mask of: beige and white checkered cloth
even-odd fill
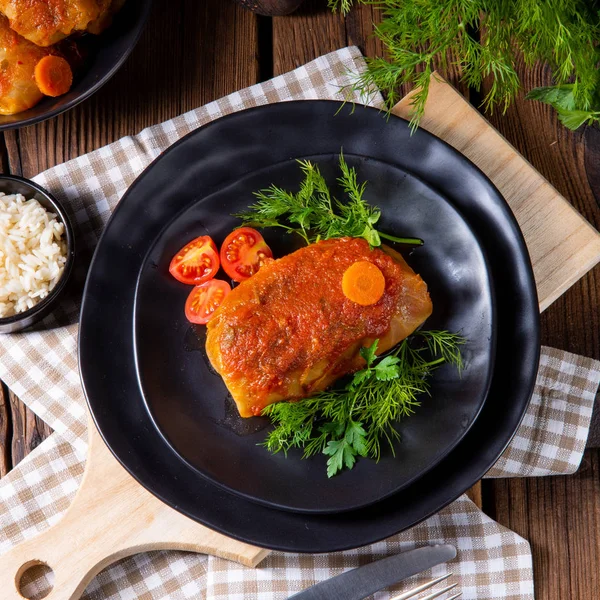
[[[83,597],[87,599],[134,599],[281,600],[319,581],[376,558],[425,543],[442,541],[456,544],[459,554],[453,569],[466,599],[533,599],[532,561],[528,542],[490,519],[464,496],[438,514],[409,531],[379,543],[353,551],[323,555],[270,554],[255,571],[218,558],[179,552],[142,553],[106,569],[90,584]],[[87,447],[85,406],[76,363],[78,300],[68,300],[36,331],[0,337],[0,377],[36,413],[56,431],[0,483],[0,553],[54,524],[72,501],[83,472]],[[261,104],[298,99],[343,99],[342,87],[366,66],[357,48],[345,48],[308,63],[292,72],[234,94],[42,173],[35,179],[64,202],[76,223],[80,261],[76,274],[80,284],[84,281],[86,266],[104,226],[124,191],[151,161],[183,135],[225,114]],[[596,388],[600,379],[600,363],[565,352],[544,348],[533,400],[520,429],[505,453],[488,475],[496,477],[544,475],[574,472],[578,468],[585,446]],[[40,573],[31,579],[24,590],[29,597],[40,597],[48,588],[50,578]],[[390,591],[383,591],[374,596],[381,600],[390,598]],[[382,100],[376,95],[370,102],[376,105]]]

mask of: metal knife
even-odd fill
[[[447,544],[427,546],[405,552],[373,562],[339,575],[292,596],[288,600],[361,600],[382,589],[456,557],[457,552],[454,546]]]

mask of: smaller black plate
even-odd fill
[[[170,260],[183,244],[199,235],[210,234],[218,245],[240,221],[230,215],[247,209],[255,191],[273,184],[286,189],[297,189],[300,181],[300,168],[295,160],[279,163],[240,180],[217,193],[192,203],[161,232],[141,268],[135,302],[135,339],[137,370],[143,396],[159,430],[179,455],[211,481],[244,497],[276,508],[301,512],[330,513],[357,509],[380,500],[404,488],[438,463],[463,437],[478,414],[488,390],[492,372],[494,348],[493,300],[486,262],[477,239],[461,216],[443,196],[401,169],[380,161],[348,155],[345,160],[357,169],[360,179],[369,181],[366,200],[382,209],[382,230],[398,235],[422,237],[426,244],[406,257],[428,284],[435,311],[424,327],[461,332],[469,342],[464,350],[466,365],[461,377],[454,367],[446,366],[434,373],[431,397],[424,396],[417,412],[398,426],[403,441],[395,446],[395,457],[385,446],[379,463],[360,459],[354,468],[328,480],[324,455],[301,461],[301,451],[273,455],[260,445],[271,427],[265,418],[241,419],[221,377],[210,368],[204,347],[205,327],[191,328],[184,315],[183,307],[191,288],[176,281],[168,272]],[[278,257],[297,248],[297,237],[266,230],[264,236]],[[332,187],[337,175],[337,155],[310,157],[318,165]],[[163,199],[168,204],[168,195],[190,195],[189,185],[174,181]]]

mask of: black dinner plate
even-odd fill
[[[304,461],[300,450],[273,455],[260,446],[270,428],[268,418],[241,419],[221,377],[210,367],[204,347],[205,326],[191,326],[184,315],[183,307],[191,288],[174,280],[168,271],[170,260],[184,244],[200,235],[209,234],[218,245],[241,222],[231,215],[246,210],[254,192],[273,184],[288,189],[297,189],[302,175],[295,159],[277,163],[241,179],[210,196],[196,200],[196,185],[189,181],[204,176],[201,161],[188,163],[185,178],[172,181],[154,201],[164,209],[154,215],[156,222],[165,222],[172,216],[172,197],[188,206],[159,233],[140,270],[135,301],[134,334],[137,371],[143,397],[158,429],[182,458],[215,483],[255,501],[281,509],[321,513],[353,510],[381,500],[405,487],[435,465],[459,442],[475,419],[485,399],[491,380],[495,339],[493,296],[485,257],[476,236],[456,209],[441,195],[404,170],[383,162],[346,153],[346,162],[356,168],[361,180],[368,180],[366,200],[381,208],[383,217],[378,226],[397,235],[423,237],[425,244],[405,257],[428,284],[435,310],[424,328],[460,332],[469,342],[464,349],[465,369],[460,373],[449,365],[435,372],[432,381],[431,397],[424,397],[422,406],[398,427],[403,442],[395,444],[394,454],[384,446],[381,461],[360,460],[354,468],[329,479],[324,454]],[[270,230],[263,232],[276,257],[284,255],[303,245],[298,237]],[[317,164],[333,189],[338,175],[338,155],[304,156]]]
[[[539,318],[534,281],[525,245],[512,213],[495,188],[476,167],[444,143],[420,129],[412,137],[405,121],[363,107],[340,107],[339,103],[321,101],[285,103],[244,111],[215,122],[187,136],[153,163],[132,187],[117,208],[99,244],[86,284],[80,331],[80,368],[89,405],[99,430],[115,455],[136,479],[165,502],[198,521],[234,537],[263,546],[285,550],[320,552],[362,545],[407,528],[448,504],[483,475],[510,440],[524,413],[533,388],[539,353]],[[449,208],[448,227],[457,227],[481,249],[478,265],[485,266],[495,287],[491,292],[484,275],[481,296],[491,295],[497,327],[496,359],[488,395],[469,431],[439,463],[396,493],[363,509],[333,514],[309,514],[277,510],[233,494],[207,479],[193,464],[196,458],[178,444],[159,417],[160,404],[142,394],[157,383],[143,376],[144,365],[162,366],[133,340],[162,342],[164,334],[140,332],[139,323],[160,329],[140,302],[134,316],[138,276],[141,290],[163,290],[148,272],[161,270],[159,256],[164,233],[182,226],[182,216],[196,205],[227,194],[266,172],[283,176],[294,158],[323,156],[330,163],[342,146],[346,154],[370,172],[376,187],[393,181],[416,191],[439,209],[443,200]],[[199,352],[191,348],[179,372],[202,362]],[[263,473],[243,454],[237,458],[258,479]],[[220,203],[211,207],[216,222],[230,212]],[[160,347],[167,365],[173,349]],[[355,484],[365,488],[373,484],[368,477]],[[170,292],[173,301],[182,298],[178,290]],[[406,235],[419,235],[407,225]],[[157,419],[157,428],[147,407]],[[417,252],[410,260],[420,261]]]
[[[54,98],[46,96],[35,106],[25,111],[12,115],[0,115],[0,131],[31,125],[58,115],[72,108],[96,92],[115,74],[125,61],[137,43],[146,23],[150,11],[152,0],[127,0],[122,8],[114,17],[112,24],[99,35],[86,34],[79,40],[87,55],[80,72],[76,72],[72,88],[65,94]]]

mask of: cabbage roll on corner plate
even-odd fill
[[[259,272],[232,290],[208,324],[206,351],[213,366],[222,377],[243,418],[259,415],[264,407],[275,402],[305,398],[328,387],[342,376],[360,369],[365,364],[359,350],[379,338],[378,354],[385,352],[416,330],[432,314],[432,305],[425,282],[409,266],[400,254],[389,248],[372,249],[363,238],[338,238],[311,244],[264,266]],[[364,305],[350,299],[343,291],[343,276],[353,264],[371,262],[383,276],[382,295],[376,303]]]
[[[49,50],[37,46],[19,35],[9,27],[8,19],[0,14],[0,114],[9,115],[29,109],[38,103],[44,97],[34,79],[34,70],[36,65],[41,59],[49,54]]]
[[[0,11],[10,19],[10,27],[22,36],[37,45],[45,47],[52,45],[74,33],[86,31],[97,34],[109,25],[113,14],[121,8],[125,0],[51,0],[0,0]]]

